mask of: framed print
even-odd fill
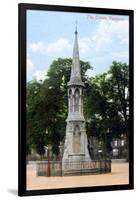
[[[133,132],[133,70],[134,66],[133,59],[133,10],[126,10],[97,8],[31,4],[19,4],[19,175],[19,196],[30,195],[54,194],[67,193],[120,190],[133,189],[134,176],[133,169],[134,160],[133,143],[134,145]]]

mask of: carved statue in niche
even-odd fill
[[[76,153],[80,153],[80,132],[79,127],[77,124],[74,129],[73,138],[74,136],[73,141],[73,152]]]
[[[73,110],[73,100],[71,95],[70,97],[70,112],[74,111]]]

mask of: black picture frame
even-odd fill
[[[134,11],[132,10],[113,9],[101,8],[78,7],[66,6],[50,5],[32,4],[28,4],[22,3],[18,5],[18,15],[19,13],[18,20],[19,24],[18,25],[19,28],[18,33],[18,39],[19,47],[18,51],[19,69],[18,68],[19,74],[18,73],[19,81],[19,87],[18,96],[19,108],[18,106],[19,112],[19,121],[18,119],[19,124],[18,146],[18,187],[18,196],[42,195],[55,194],[72,193],[89,192],[121,190],[128,190],[134,188],[134,136],[133,132],[134,118],[134,113],[133,109],[134,101],[133,102],[134,96],[133,90],[134,74]],[[26,150],[25,146],[26,142],[26,22],[26,14],[27,10],[35,10],[69,12],[89,13],[106,14],[126,15],[129,16],[129,76],[130,98],[129,100],[130,104],[130,120],[129,129],[130,129],[129,140],[129,184],[121,185],[97,186],[88,187],[66,188],[55,189],[35,190],[28,190],[27,192],[26,185]]]

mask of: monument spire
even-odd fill
[[[73,54],[72,65],[71,72],[70,81],[68,82],[68,86],[71,85],[80,85],[84,86],[84,84],[81,79],[80,65],[79,54],[78,40],[78,36],[77,25],[76,23],[75,32],[74,31],[75,35],[73,50]]]
[[[78,36],[77,25],[75,28],[75,37],[74,41],[73,54],[71,71],[70,80],[67,85],[68,101],[68,116],[66,120],[67,124],[66,128],[66,132],[63,157],[62,162],[63,175],[64,174],[79,173],[79,168],[76,167],[79,166],[79,163],[84,162],[90,161],[90,157],[87,146],[88,145],[85,126],[85,122],[83,110],[83,90],[84,84],[81,79],[80,65],[79,56],[78,40]],[[69,166],[69,169],[67,169],[67,166]]]

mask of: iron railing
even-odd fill
[[[49,161],[38,162],[36,168],[37,176],[64,176],[81,175],[97,174],[106,173],[110,173],[111,171],[111,160],[105,159],[101,160],[88,161],[74,162],[68,162],[62,163],[62,161],[53,161],[47,162]]]

